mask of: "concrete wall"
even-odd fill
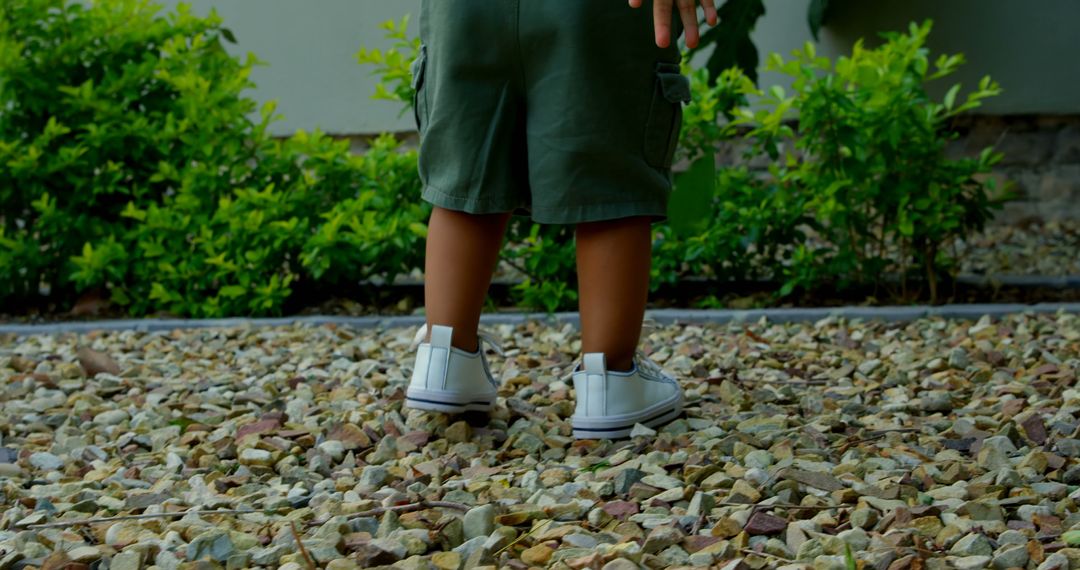
[[[268,65],[255,68],[251,79],[259,86],[251,95],[260,102],[276,98],[279,113],[285,117],[272,128],[275,134],[286,135],[298,129],[312,130],[317,127],[331,134],[361,134],[410,129],[413,121],[407,113],[399,118],[400,106],[392,102],[371,100],[376,80],[369,74],[372,68],[358,64],[355,57],[361,46],[382,48],[388,45],[378,24],[389,19],[400,19],[405,13],[418,14],[419,0],[319,0],[312,2],[293,0],[186,0],[196,14],[204,14],[214,8],[238,38],[238,45],[229,47],[235,53],[251,52]],[[178,0],[160,0],[161,5],[172,9]],[[418,28],[415,15],[409,27],[415,32]]]
[[[354,57],[360,46],[385,47],[379,22],[408,13],[416,15],[420,0],[320,0],[311,3],[294,0],[190,0],[197,14],[215,8],[239,39],[235,52],[252,52],[269,64],[252,73],[258,88],[252,95],[258,100],[277,99],[285,119],[274,128],[277,134],[318,127],[333,134],[351,135],[412,129],[412,118],[398,115],[400,109],[393,103],[370,100],[375,81]],[[857,37],[873,37],[881,30],[904,29],[909,21],[933,18],[936,23],[930,46],[933,51],[965,52],[969,63],[956,78],[971,86],[987,72],[999,80],[1006,92],[984,108],[985,112],[999,114],[1080,114],[1080,35],[1073,31],[1080,18],[1080,0],[1042,0],[1035,6],[1005,0],[832,0],[836,11],[823,34],[819,51],[827,55],[846,53]],[[805,16],[809,0],[766,0],[767,13],[753,36],[763,56],[770,51],[788,52],[810,38]],[[762,77],[763,87],[778,81],[767,74]],[[611,0],[614,9],[625,9],[623,0]],[[177,0],[163,0],[166,7],[175,6]],[[415,16],[410,29],[416,30]]]

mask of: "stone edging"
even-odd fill
[[[1080,313],[1080,303],[1042,303],[1038,304],[963,304],[934,306],[836,307],[814,308],[778,308],[743,310],[660,309],[647,311],[646,316],[660,324],[754,322],[764,318],[772,322],[796,322],[815,321],[832,316],[839,318],[904,322],[926,317],[937,317],[951,319],[977,319],[985,315],[996,317],[1023,312],[1042,313]],[[33,335],[133,330],[143,332],[205,328],[225,328],[245,326],[279,326],[297,323],[313,325],[334,324],[359,328],[381,328],[419,326],[425,322],[423,315],[395,316],[363,316],[359,317],[314,315],[310,316],[274,318],[180,319],[134,319],[34,324],[0,324],[0,334]],[[579,326],[579,315],[575,312],[563,312],[550,315],[543,313],[498,313],[484,314],[480,322],[485,325],[521,323],[532,319]]]

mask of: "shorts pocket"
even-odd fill
[[[644,156],[647,163],[655,168],[667,170],[671,168],[678,141],[678,137],[682,119],[682,104],[691,100],[690,83],[688,78],[681,74],[679,65],[661,62],[657,64],[653,92],[646,125],[644,149]]]
[[[412,80],[411,85],[413,92],[413,108],[416,127],[418,131],[422,131],[423,127],[426,123],[427,114],[426,111],[426,97],[422,94],[427,64],[427,50],[426,45],[421,45],[418,57],[412,62],[411,67]]]

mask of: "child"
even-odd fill
[[[651,11],[639,9],[646,0],[629,0],[630,8],[611,0],[422,0],[420,21],[421,55],[413,64],[414,105],[420,136],[419,168],[425,199],[433,204],[426,249],[425,300],[427,319],[407,395],[407,407],[453,413],[492,409],[498,385],[489,371],[478,331],[479,318],[509,218],[514,214],[530,215],[537,223],[575,223],[583,358],[572,374],[578,405],[570,421],[576,438],[625,438],[636,423],[657,427],[681,414],[682,392],[675,380],[637,350],[647,298],[651,260],[651,223],[664,220],[671,186],[670,170],[681,121],[681,105],[690,99],[689,82],[679,71],[680,53],[673,40],[685,25],[688,47],[699,41],[694,0],[677,0],[679,18],[674,18],[673,0],[653,0]],[[709,24],[717,21],[713,0],[701,0]]]

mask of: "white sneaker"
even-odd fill
[[[477,351],[472,353],[451,346],[452,326],[432,325],[430,342],[419,342],[411,380],[406,392],[406,406],[410,408],[450,413],[462,413],[468,411],[490,411],[496,401],[498,384],[491,374],[482,343],[487,342],[499,351],[498,346],[485,335],[481,334]],[[416,339],[423,339],[426,334],[426,324],[417,332]]]
[[[574,437],[578,439],[611,439],[628,437],[634,425],[639,423],[651,428],[663,425],[675,419],[682,411],[683,393],[676,380],[641,352],[635,353],[633,369],[626,372],[611,371],[606,369],[604,353],[586,353],[583,357],[583,371],[580,365],[574,369],[572,375],[576,398],[575,412],[571,419]]]

